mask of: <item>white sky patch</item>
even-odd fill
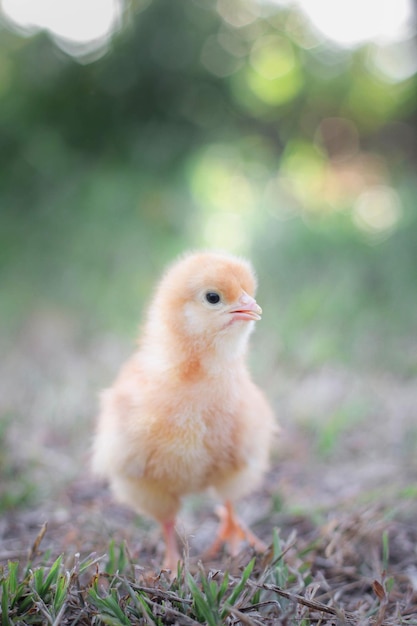
[[[53,35],[76,45],[88,44],[95,41],[100,43],[109,38],[119,23],[121,8],[118,0],[2,0],[2,10],[5,16],[16,26],[29,32],[33,32],[42,29],[46,29]]]
[[[294,0],[317,28],[326,36],[343,45],[350,46],[366,41],[384,38],[390,40],[403,38],[412,14],[412,0],[344,0],[329,2],[329,0]],[[120,13],[120,5],[118,0],[2,0],[2,8],[7,17],[23,28],[46,28],[54,34],[78,43],[85,43],[107,35],[112,31]],[[272,0],[276,5],[292,4],[289,1]]]
[[[368,41],[392,42],[409,36],[411,28],[411,21],[413,9],[411,0],[341,0],[332,2],[328,0],[297,0],[298,4],[314,25],[324,36],[343,46],[352,47]]]
[[[386,44],[407,39],[412,35],[412,22],[413,7],[412,0],[263,0],[264,2],[283,6],[297,4],[317,30],[324,36],[342,46],[351,47],[370,41],[382,44]],[[68,45],[61,45],[65,49],[72,44],[76,47],[91,44],[96,41],[103,45],[103,41],[107,41],[118,25],[121,13],[120,0],[0,0],[3,13],[15,26],[30,33],[40,29],[47,29],[59,43],[60,39]],[[251,13],[252,3],[239,2],[237,6],[241,9],[237,13],[235,3],[224,0],[219,0],[219,11],[228,11],[227,17],[239,17],[237,27],[242,25],[240,21],[244,18],[255,20],[257,15]]]

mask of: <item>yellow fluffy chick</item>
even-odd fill
[[[93,470],[108,480],[117,499],[154,518],[161,524],[166,544],[165,566],[175,572],[180,557],[175,536],[175,521],[183,496],[213,487],[224,503],[221,526],[213,548],[217,549],[223,542],[228,544],[231,552],[236,553],[243,539],[261,551],[264,546],[234,515],[233,503],[258,485],[267,466],[272,435],[275,428],[272,412],[262,392],[251,380],[245,361],[248,339],[262,311],[255,300],[256,280],[252,267],[247,261],[223,253],[202,252],[188,254],[169,267],[158,286],[149,310],[137,351],[123,367],[113,386],[103,392],[100,413],[93,448]]]

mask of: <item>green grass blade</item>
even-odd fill
[[[208,604],[211,610],[215,610],[218,608],[217,601],[218,587],[216,582],[212,580],[208,582],[208,580],[202,567],[201,566],[200,574],[200,578],[203,590],[206,597],[207,604]]]
[[[389,561],[389,535],[387,530],[386,529],[383,533],[382,538],[382,562],[383,570],[386,571],[388,567]]]
[[[12,597],[15,596],[18,588],[18,569],[19,565],[18,562],[8,562],[8,572],[7,581],[9,592]]]
[[[116,591],[112,590],[106,597],[101,597],[98,593],[97,589],[89,589],[89,597],[98,610],[109,617],[118,620],[118,622],[124,626],[130,626],[131,623],[119,605],[116,595]]]
[[[227,570],[224,574],[222,582],[219,588],[217,596],[217,600],[219,604],[226,594],[228,589],[229,583],[229,573]]]
[[[209,626],[218,626],[220,622],[218,615],[214,614],[211,607],[204,596],[201,592],[191,575],[188,575],[187,578],[188,585],[190,589],[194,603],[197,617],[201,622],[201,617],[206,621]]]
[[[1,626],[12,626],[13,623],[9,620],[9,592],[7,582],[3,580],[2,587],[1,607],[2,613]]]
[[[51,586],[56,584],[58,579],[63,559],[63,555],[60,555],[55,561],[51,567],[49,572],[45,579],[41,596],[45,594],[50,590]]]
[[[32,576],[31,576],[33,583],[33,587],[37,594],[41,597],[43,596],[44,580],[44,568],[40,567],[32,572]]]
[[[106,573],[110,575],[114,575],[116,573],[117,569],[116,557],[115,550],[115,541],[111,540],[109,544],[108,553],[108,561],[105,568]]]
[[[245,569],[239,582],[233,590],[228,600],[228,605],[233,606],[240,595],[244,589],[249,578],[253,570],[255,563],[256,558],[253,558],[248,564]]]
[[[69,577],[61,575],[57,581],[53,601],[53,605],[55,613],[58,614],[62,607],[66,598],[68,590],[69,584]]]
[[[145,599],[141,593],[139,592],[138,592],[134,595],[136,596],[135,598],[136,604],[139,603],[139,607],[144,616],[147,620],[148,623],[152,625],[156,625],[153,619],[153,613],[151,608],[147,603]]]

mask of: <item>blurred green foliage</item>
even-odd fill
[[[409,340],[413,333],[417,303],[415,101],[416,75],[397,81],[380,70],[375,42],[352,50],[339,48],[320,36],[294,6],[198,0],[155,1],[127,3],[121,30],[113,36],[108,53],[95,60],[77,61],[59,49],[45,32],[25,38],[0,24],[0,298],[3,334],[15,333],[35,308],[62,307],[75,313],[89,329],[112,328],[132,334],[141,307],[163,265],[186,247],[223,247],[252,256],[261,276],[261,300],[265,310],[265,330],[276,353],[306,365],[334,358],[360,358],[376,363],[382,358],[412,373],[416,367]]]

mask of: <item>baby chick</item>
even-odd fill
[[[266,547],[235,516],[233,503],[258,485],[266,469],[272,436],[275,429],[273,414],[262,392],[251,380],[245,361],[248,339],[262,311],[255,300],[256,280],[252,267],[247,261],[223,253],[202,252],[187,254],[169,268],[159,283],[149,310],[137,351],[124,366],[114,384],[102,393],[101,406],[93,448],[93,470],[109,481],[116,497],[139,512],[150,515],[161,524],[166,546],[165,567],[175,572],[180,557],[175,534],[175,521],[183,496],[213,487],[225,504],[222,510],[220,531],[212,549],[227,543],[231,552],[236,554],[243,539],[260,551]]]

